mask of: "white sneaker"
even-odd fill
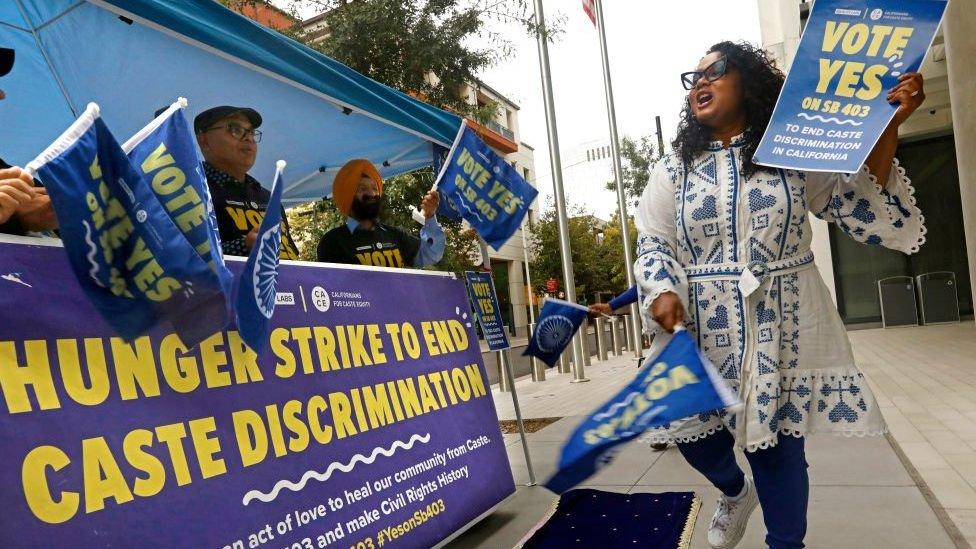
[[[738,544],[745,532],[749,517],[759,502],[754,483],[750,477],[746,476],[743,491],[738,497],[730,498],[722,494],[718,501],[718,507],[712,518],[708,531],[708,541],[710,546],[715,549],[732,549]]]

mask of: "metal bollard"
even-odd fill
[[[616,316],[610,322],[610,354],[615,357],[619,355],[619,336],[617,327],[618,321]]]
[[[627,317],[621,316],[621,320],[618,324],[619,336],[619,342],[620,354],[623,355],[628,349],[627,344],[628,344],[626,336]]]
[[[588,321],[584,320],[580,331],[581,345],[583,357],[583,362],[584,366],[591,366],[591,357],[589,352],[588,331]]]
[[[545,364],[538,360],[533,355],[530,359],[530,365],[532,376],[532,382],[538,382],[545,381],[546,371]],[[535,328],[536,324],[531,322],[528,326],[528,333],[530,340]]]
[[[565,352],[560,355],[559,360],[558,368],[558,372],[562,374],[571,373],[571,350],[568,346]],[[566,354],[569,353],[569,356]]]
[[[503,392],[510,392],[512,389],[510,382],[502,363],[502,351],[496,351],[495,353],[496,366],[499,382],[499,390]]]
[[[604,321],[602,317],[597,317],[595,320],[595,324],[596,330],[595,337],[597,349],[597,359],[601,361],[607,361],[607,352],[604,329],[605,327]]]
[[[624,324],[625,335],[624,340],[626,343],[626,351],[633,351],[637,349],[636,344],[634,340],[632,326],[633,319],[629,314],[623,317],[625,321]]]

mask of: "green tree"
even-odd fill
[[[577,206],[570,214],[569,224],[570,242],[577,298],[582,302],[592,302],[594,292],[613,291],[612,287],[608,285],[602,249],[600,229],[595,218]],[[555,208],[551,205],[535,224],[529,237],[529,242],[532,259],[530,263],[534,290],[537,294],[545,292],[546,281],[551,277],[560,281],[560,289],[564,291],[558,227]]]
[[[604,228],[603,232],[604,236],[601,247],[601,261],[604,268],[604,275],[607,280],[608,289],[615,294],[619,293],[628,288],[626,269],[632,268],[632,265],[627,265],[624,258],[621,226],[619,213],[615,213],[611,219]],[[635,247],[637,232],[633,217],[628,216],[628,225],[631,245]]]
[[[290,0],[289,7],[294,15],[309,8],[324,14],[330,32],[324,40],[314,43],[297,28],[291,30],[293,37],[373,79],[416,96],[429,103],[484,122],[495,116],[497,104],[471,105],[459,93],[464,87],[476,81],[479,73],[510,55],[513,44],[487,25],[493,21],[515,22],[532,34],[545,33],[553,38],[562,27],[563,17],[551,18],[546,32],[535,25],[528,0]],[[477,37],[490,46],[476,47],[473,39]]]
[[[622,183],[624,188],[625,196],[632,200],[631,204],[636,205],[648,182],[651,171],[658,158],[657,152],[651,136],[644,136],[636,140],[626,137],[621,140],[620,149],[622,168]],[[616,183],[611,180],[605,184],[608,190],[616,191]]]

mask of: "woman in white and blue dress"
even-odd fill
[[[766,542],[772,549],[804,547],[808,486],[803,437],[813,432],[863,436],[884,433],[886,427],[869,387],[855,365],[845,328],[813,261],[808,213],[834,223],[853,239],[911,254],[924,242],[924,220],[915,202],[910,182],[894,157],[898,127],[925,99],[919,73],[904,74],[888,95],[888,102],[898,105],[896,114],[859,172],[852,174],[816,173],[767,168],[752,163],[752,156],[768,123],[784,79],[763,51],[746,44],[724,42],[713,46],[694,71],[681,76],[689,94],[672,152],[656,164],[637,210],[638,246],[635,272],[645,324],[656,336],[652,355],[666,342],[676,325],[684,325],[744,405],[740,410],[692,417],[651,433],[650,442],[675,442],[686,460],[723,492],[707,535],[711,547],[732,548],[739,542],[755,505],[762,506],[767,531]],[[732,454],[735,446],[744,450],[754,477],[746,477]]]

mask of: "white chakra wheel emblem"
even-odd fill
[[[270,319],[273,313],[276,295],[276,278],[279,261],[279,253],[281,236],[280,231],[280,224],[277,224],[265,232],[258,244],[258,248],[252,280],[255,300],[260,311],[265,317]]]
[[[572,336],[574,329],[572,321],[567,317],[560,315],[555,315],[547,318],[542,321],[538,328],[538,338],[537,343],[541,351],[548,353],[554,352],[565,346]]]

